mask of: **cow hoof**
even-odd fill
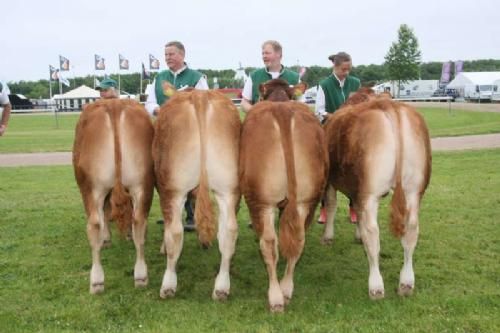
[[[408,284],[400,284],[398,290],[398,295],[403,296],[410,296],[413,294],[413,290],[414,290],[413,286]]]
[[[111,240],[109,239],[107,239],[103,241],[102,246],[103,249],[108,248],[112,247],[111,246]]]
[[[354,239],[354,243],[357,244],[363,244],[363,242],[361,238],[359,238],[355,237]]]
[[[97,283],[91,284],[90,289],[90,293],[93,294],[99,294],[104,292],[104,282],[100,283]]]
[[[169,288],[167,289],[162,289],[160,292],[160,298],[164,299],[168,298],[172,298],[174,297],[176,292],[175,289]]]
[[[212,296],[212,299],[216,301],[225,301],[228,299],[229,293],[229,292],[221,290],[215,290]]]
[[[385,295],[385,294],[383,289],[377,289],[375,290],[370,290],[369,293],[370,299],[375,300],[383,299]]]
[[[283,313],[285,308],[284,304],[273,304],[275,305],[270,305],[270,312],[273,313]]]
[[[285,305],[289,305],[290,301],[291,301],[291,297],[285,296],[284,297],[284,301]]]
[[[133,280],[135,281],[135,288],[143,288],[147,286],[148,284],[148,278],[147,277],[145,278],[141,279],[137,279]]]
[[[331,246],[333,243],[333,238],[322,238],[320,242],[322,243],[320,244],[327,246]]]

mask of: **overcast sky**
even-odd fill
[[[260,46],[266,39],[276,39],[282,43],[284,52],[283,61],[285,65],[309,65],[331,66],[327,56],[342,50],[350,53],[354,64],[381,64],[392,42],[396,41],[398,28],[402,24],[410,25],[418,38],[423,61],[469,60],[491,58],[500,60],[500,14],[496,2],[491,0],[457,1],[424,0],[414,1],[380,0],[344,1],[322,0],[266,0],[226,1],[216,0],[198,1],[190,0],[166,1],[95,0],[17,0],[2,2],[0,69],[0,79],[10,81],[48,79],[48,65],[59,66],[58,55],[66,56],[71,62],[70,77],[94,74],[94,53],[106,59],[106,71],[97,74],[118,73],[118,53],[122,54],[130,60],[130,70],[121,73],[139,72],[142,61],[147,64],[149,52],[161,60],[161,69],[165,68],[163,46],[169,40],[181,40],[186,48],[186,60],[191,68],[236,69],[240,61],[243,66],[262,66]]]

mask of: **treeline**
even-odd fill
[[[45,98],[49,98],[49,80],[40,80],[38,81],[28,81],[10,82],[9,86],[12,93],[22,94],[32,99]],[[386,65],[360,65],[353,68],[352,74],[360,79],[363,85],[371,85],[385,81],[387,77]],[[214,78],[217,78],[218,88],[241,88],[243,84],[242,80],[235,80],[234,77],[236,73],[233,69],[220,70],[198,69],[207,76],[209,85],[212,89],[214,85]],[[500,60],[487,59],[483,60],[465,61],[463,70],[467,72],[496,71],[500,71]],[[307,68],[306,73],[301,80],[311,86],[317,85],[319,81],[331,74],[332,68],[330,67],[311,66]],[[121,87],[122,91],[132,94],[139,94],[140,84],[140,73],[120,75]],[[424,80],[438,80],[441,74],[442,62],[430,62],[420,64],[420,77]],[[81,85],[94,86],[94,76],[69,78],[71,85],[70,87],[63,86],[63,93]],[[59,86],[57,82],[52,82],[52,93],[55,94],[59,93]],[[249,67],[244,69],[247,74],[256,68]],[[111,74],[110,77],[118,81],[118,74]],[[297,71],[299,70],[298,66],[292,66],[291,69]],[[149,81],[144,79],[143,84],[143,89]],[[97,78],[102,80],[102,76]]]

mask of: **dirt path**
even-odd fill
[[[500,134],[487,134],[485,135],[473,135],[457,137],[447,137],[435,138],[431,139],[432,151],[444,151],[465,150],[491,148],[500,148]],[[48,153],[27,153],[5,154],[0,154],[0,167],[30,166],[57,165],[70,165],[72,161],[71,152],[52,152]]]

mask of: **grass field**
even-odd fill
[[[11,118],[7,134],[0,141],[0,153],[27,152],[71,151],[74,137],[74,130],[79,114],[61,114],[58,118],[58,128],[56,128],[56,121],[54,115],[20,115],[14,114]],[[431,108],[422,108],[418,110],[424,115],[430,129],[431,136],[450,136],[491,133],[500,132],[500,113],[463,111],[453,110],[450,114],[447,109]]]
[[[402,249],[398,241],[389,234],[385,199],[380,212],[381,238],[381,271],[386,285],[386,299],[377,302],[369,301],[367,287],[368,269],[363,247],[353,242],[354,229],[347,221],[347,201],[342,198],[339,206],[336,241],[332,247],[319,245],[322,228],[315,223],[308,231],[304,254],[296,269],[294,298],[283,315],[270,315],[267,310],[267,276],[253,231],[247,228],[248,212],[243,205],[238,217],[240,229],[237,247],[231,270],[232,294],[226,303],[216,303],[210,299],[219,260],[217,246],[205,250],[201,249],[194,234],[186,234],[184,248],[178,268],[179,285],[176,299],[160,301],[159,290],[166,260],[159,253],[161,227],[154,222],[159,216],[157,196],[150,216],[145,258],[149,266],[149,287],[138,290],[134,289],[132,272],[135,254],[132,243],[121,239],[114,234],[112,247],[103,251],[103,265],[106,276],[106,289],[104,294],[92,297],[88,292],[91,257],[86,235],[83,207],[70,167],[0,168],[0,210],[2,214],[0,228],[0,332],[349,332],[497,332],[500,325],[500,234],[498,214],[500,210],[500,149],[471,152],[435,154],[430,188],[424,198],[421,213],[421,233],[414,259],[416,278],[416,293],[410,298],[400,298],[396,291],[402,260]],[[281,262],[280,276],[284,266]]]

